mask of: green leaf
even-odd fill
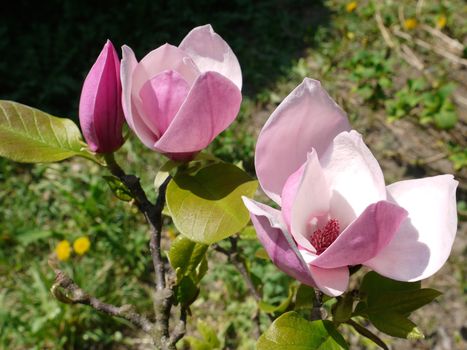
[[[207,245],[197,243],[190,240],[181,235],[179,235],[172,243],[168,255],[171,266],[177,271],[177,276],[181,277],[186,275],[188,276],[195,273],[196,269],[203,259],[209,246]]]
[[[28,162],[32,163],[41,162],[54,162],[62,160],[78,155],[95,160],[92,154],[81,149],[85,146],[81,138],[81,134],[78,127],[70,119],[58,118],[36,109],[15,102],[0,100],[0,156],[5,157],[18,162]]]
[[[362,315],[366,317],[381,331],[395,337],[411,339],[421,339],[423,335],[413,322],[406,318],[410,313],[429,303],[442,293],[432,289],[421,289],[420,281],[415,283],[395,281],[381,276],[374,272],[369,272],[364,277],[360,289],[362,293],[362,300],[357,306],[353,315]]]
[[[370,320],[377,329],[389,335],[396,337],[410,339],[410,340],[423,339],[424,337],[423,333],[417,328],[415,324],[406,317],[400,314],[393,312],[382,312],[380,313],[370,314]]]
[[[387,292],[381,294],[373,297],[368,309],[367,312],[376,313],[387,311],[396,312],[402,314],[409,314],[414,311],[431,302],[437,297],[441,295],[442,293],[436,290],[427,288],[425,289],[405,291]]]
[[[258,350],[333,350],[348,349],[348,346],[343,338],[336,329],[332,322],[319,320],[311,322],[301,317],[295,312],[288,312],[276,319],[269,328],[258,340],[256,345]]]
[[[365,275],[363,279],[360,287],[360,291],[366,294],[369,299],[375,297],[384,292],[392,292],[401,291],[416,290],[420,289],[421,283],[419,282],[406,282],[396,281],[382,276],[373,271],[370,271]]]
[[[131,192],[117,177],[113,176],[103,176],[111,190],[117,198],[123,201],[130,202],[133,198]]]
[[[194,241],[207,244],[215,243],[240,231],[249,222],[249,214],[242,201],[241,196],[252,197],[257,187],[257,181],[252,180],[248,174],[231,164],[220,163],[205,167],[194,174],[180,172],[171,180],[168,186],[166,198],[169,211],[176,227],[184,236]]]
[[[374,272],[369,272],[364,276],[360,290],[364,297],[364,302],[359,304],[356,309],[356,313],[377,314],[383,312],[395,312],[403,315],[407,315],[432,301],[442,293],[433,289],[420,289],[421,285],[420,282],[405,282],[395,281],[385,277],[381,276]]]

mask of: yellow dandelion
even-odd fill
[[[55,250],[56,255],[59,260],[64,261],[68,260],[71,254],[71,247],[70,243],[66,240],[62,240],[56,245]]]
[[[445,15],[440,15],[437,19],[436,23],[436,27],[439,29],[443,29],[446,25],[447,23],[447,19]]]
[[[417,19],[413,18],[409,18],[404,21],[404,28],[408,30],[412,30],[416,28],[418,26],[418,22]]]
[[[356,1],[352,1],[346,4],[346,11],[350,13],[354,11],[357,7],[358,5]]]
[[[81,237],[80,237],[73,242],[73,248],[75,252],[79,255],[83,255],[84,254],[89,250],[91,242],[90,241],[88,237],[84,236],[83,236]]]
[[[353,40],[355,38],[355,34],[352,32],[347,32],[346,35],[349,40]]]

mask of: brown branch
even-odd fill
[[[170,344],[175,346],[176,343],[181,339],[182,339],[186,332],[187,315],[187,311],[186,308],[181,305],[179,322],[178,323],[175,327],[170,337],[169,342]]]
[[[137,313],[133,305],[116,306],[111,304],[105,303],[81,289],[67,274],[57,268],[54,268],[55,276],[55,282],[51,288],[52,293],[56,299],[62,302],[70,304],[80,304],[87,305],[100,312],[125,319],[138,328],[149,334],[151,334],[154,325],[145,317]]]
[[[141,186],[139,178],[133,175],[127,175],[115,160],[113,154],[107,154],[105,157],[109,171],[121,181],[129,190],[136,202],[138,208],[145,217],[150,227],[151,233],[149,245],[155,274],[155,283],[156,291],[154,294],[153,300],[156,319],[153,336],[157,346],[164,350],[168,350],[175,349],[175,343],[171,343],[169,332],[170,314],[173,303],[174,285],[167,286],[165,271],[165,263],[161,255],[162,217],[162,213],[165,203],[166,189],[171,177],[169,176],[159,188],[158,192],[158,196],[155,204],[150,202]],[[184,336],[181,333],[180,337]]]
[[[159,194],[156,203],[152,204],[147,197],[140,183],[139,178],[133,175],[127,175],[115,160],[113,154],[106,154],[105,158],[109,171],[121,181],[128,189],[135,200],[138,208],[145,217],[151,229],[150,249],[155,273],[156,290],[160,290],[164,289],[166,285],[164,263],[161,256],[160,249],[162,222],[162,212],[165,202],[165,193],[167,185],[170,180],[170,175],[159,188]]]

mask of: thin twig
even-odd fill
[[[313,307],[311,311],[311,320],[321,320],[323,319],[322,308],[322,302],[323,294],[320,290],[315,290],[315,298],[313,303]]]
[[[246,284],[248,289],[258,303],[261,299],[261,295],[254,285],[250,275],[247,270],[243,259],[240,255],[238,251],[237,240],[235,237],[231,237],[230,240],[231,245],[231,249],[227,250],[223,248],[216,244],[212,246],[215,250],[225,255],[228,259],[234,266],[242,276]]]
[[[439,39],[445,43],[455,54],[462,55],[462,54],[464,50],[464,46],[462,43],[455,39],[448,36],[438,29],[432,27],[425,24],[424,23],[421,27],[421,28],[433,36]]]
[[[55,281],[51,289],[52,294],[61,302],[72,304],[80,304],[87,305],[96,310],[112,316],[120,317],[128,321],[136,327],[151,335],[153,328],[153,324],[145,317],[137,313],[133,305],[116,306],[111,304],[105,303],[81,289],[67,274],[55,267],[54,270],[56,276]]]
[[[396,28],[394,30],[394,34],[399,37],[415,44],[427,50],[433,51],[435,53],[455,63],[460,65],[467,66],[467,60],[460,57],[446,50],[446,48],[441,48],[431,44],[423,40],[416,38],[412,37],[411,35]]]
[[[230,237],[229,239],[231,246],[229,250],[222,247],[217,244],[212,245],[215,250],[221,253],[226,256],[229,262],[231,262],[243,278],[251,295],[252,295],[258,304],[262,299],[262,295],[256,288],[251,277],[251,276],[246,267],[245,262],[238,247],[238,241],[237,237]],[[255,332],[259,335],[261,331],[260,316],[259,306],[253,316],[253,319],[256,325],[256,329]],[[270,320],[273,321],[273,315],[267,314]]]
[[[366,328],[351,319],[345,322],[345,323],[353,327],[358,333],[367,338],[371,340],[383,349],[385,350],[389,350],[388,346],[376,335]]]

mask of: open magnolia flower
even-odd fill
[[[318,288],[328,295],[337,296],[346,290],[349,279],[349,266],[362,264],[389,278],[404,281],[416,281],[426,278],[440,269],[449,256],[457,228],[457,218],[455,194],[457,183],[450,174],[414,180],[402,181],[386,186],[380,166],[357,132],[351,130],[345,114],[315,80],[305,79],[280,105],[266,123],[259,136],[256,148],[255,162],[258,179],[265,193],[281,207],[280,211],[244,197],[259,238],[272,260],[280,269],[305,284]]]
[[[229,46],[208,24],[194,29],[186,36],[178,47],[166,44],[150,52],[139,63],[129,46],[122,46],[121,78],[122,84],[122,101],[125,117],[130,127],[147,147],[165,154],[176,160],[184,160],[192,158],[195,153],[208,146],[217,135],[230,125],[238,113],[242,98],[241,94],[242,78],[240,66],[235,55]]]

